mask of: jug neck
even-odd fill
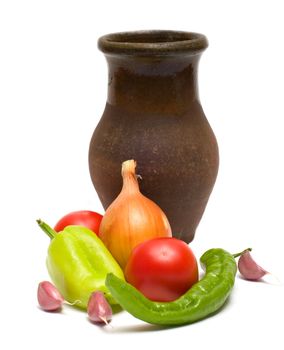
[[[109,77],[108,80],[108,91],[107,102],[112,105],[120,107],[124,109],[143,112],[179,114],[185,112],[193,101],[199,100],[198,89],[198,80],[197,75],[198,63],[200,55],[193,55],[184,57],[151,57],[107,56]]]
[[[138,32],[130,32],[110,34],[100,38],[98,43],[99,47],[104,53],[108,63],[109,78],[108,83],[108,95],[107,100],[109,104],[130,111],[145,113],[180,114],[186,111],[194,101],[199,101],[198,90],[198,80],[197,76],[198,64],[201,54],[207,46],[207,38],[201,34],[187,32],[169,31],[140,31]]]

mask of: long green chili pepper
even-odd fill
[[[237,266],[234,258],[241,254],[237,254],[233,255],[222,249],[211,249],[205,252],[200,259],[202,266],[206,269],[206,273],[204,277],[187,291],[183,296],[176,300],[171,302],[155,302],[151,301],[142,295],[139,291],[129,284],[112,274],[108,274],[106,280],[106,285],[114,298],[123,308],[137,318],[149,323],[164,325],[178,325],[191,323],[206,317],[219,309],[225,302],[229,296],[234,284]]]

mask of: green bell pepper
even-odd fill
[[[124,279],[124,275],[122,270],[111,254],[97,235],[87,228],[80,226],[67,226],[64,230],[59,233],[55,232],[51,227],[41,220],[37,220],[38,224],[47,235],[52,239],[48,249],[47,264],[47,268],[52,281],[63,296],[68,301],[83,309],[87,308],[89,298],[92,292],[97,291],[102,291],[110,304],[118,304],[112,296],[105,284],[105,280],[108,273],[112,273],[118,277]]]

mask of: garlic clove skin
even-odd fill
[[[265,274],[269,273],[265,270],[254,261],[249,251],[247,249],[240,257],[238,263],[238,267],[239,271],[244,278],[248,280],[255,281],[260,280]]]
[[[87,309],[88,316],[91,321],[97,323],[103,323],[107,324],[111,321],[112,317],[112,310],[103,293],[99,291],[97,291],[92,293],[89,299]]]
[[[60,309],[64,301],[64,298],[53,284],[47,281],[39,282],[37,294],[38,302],[41,308],[45,311],[55,311]]]

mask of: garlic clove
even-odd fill
[[[256,281],[261,279],[264,275],[268,274],[269,273],[265,270],[254,261],[249,251],[250,250],[246,250],[240,257],[238,263],[238,267],[239,271],[244,278],[249,280]]]
[[[53,284],[47,281],[44,281],[39,283],[37,292],[37,296],[39,304],[42,309],[46,311],[55,311],[60,309],[64,300],[64,298]]]
[[[93,322],[98,323],[105,323],[106,325],[111,321],[112,317],[112,310],[103,293],[99,291],[94,291],[91,295],[88,302],[87,311],[89,319]]]

